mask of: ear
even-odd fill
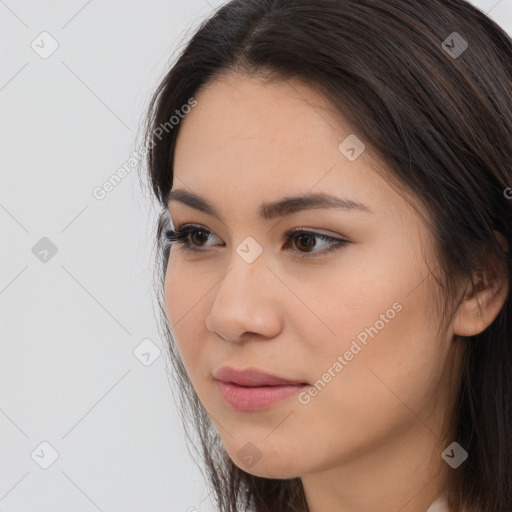
[[[454,334],[462,336],[472,336],[480,333],[486,329],[497,317],[505,302],[509,291],[509,282],[508,273],[505,268],[499,273],[495,270],[489,269],[473,274],[474,289],[469,280],[466,284],[462,301],[455,314],[453,326]],[[495,232],[497,238],[504,251],[508,253],[508,245],[505,238],[499,233]]]

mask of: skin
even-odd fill
[[[446,421],[455,397],[464,342],[453,336],[477,334],[495,319],[507,294],[506,284],[483,286],[479,296],[468,296],[450,317],[446,337],[438,333],[440,317],[433,305],[433,297],[442,294],[431,275],[436,263],[432,238],[419,214],[385,180],[386,166],[372,155],[369,147],[354,161],[348,160],[337,147],[353,131],[316,91],[297,81],[264,83],[258,78],[229,74],[208,85],[196,97],[198,104],[181,122],[175,155],[173,188],[195,192],[218,207],[222,220],[172,199],[168,208],[175,228],[190,222],[210,231],[210,238],[191,237],[194,243],[208,247],[201,254],[187,253],[179,243],[171,248],[165,283],[166,308],[173,336],[191,381],[234,463],[251,474],[271,478],[302,478],[310,511],[374,512],[424,512],[442,491],[450,468],[439,455],[454,440],[446,432]],[[293,396],[261,412],[235,412],[223,401],[211,373],[225,364],[239,368],[254,367],[279,376],[313,385],[349,348],[360,332],[372,325],[397,302],[403,307],[354,357],[307,405]],[[364,203],[372,212],[331,208],[306,210],[274,220],[263,220],[257,213],[261,203],[311,192],[326,192]],[[286,242],[284,234],[295,226],[350,241],[337,252],[308,259],[307,240]],[[247,236],[253,237],[264,250],[256,260],[248,264],[235,250]],[[236,453],[250,441],[262,457],[249,468]],[[318,238],[314,250],[318,255],[331,245]],[[478,298],[484,312],[478,313]]]

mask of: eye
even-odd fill
[[[285,235],[288,241],[296,241],[295,246],[297,247],[302,246],[305,250],[305,254],[296,254],[301,258],[304,258],[322,256],[337,251],[350,243],[346,240],[330,236],[312,231],[308,231],[302,228],[295,228],[286,233]],[[326,247],[323,251],[316,250],[318,245],[322,246]],[[320,244],[315,240],[321,240]],[[313,253],[310,257],[309,253]]]
[[[174,230],[170,229],[166,229],[164,233],[164,237],[171,245],[176,243],[182,245],[183,249],[187,250],[200,252],[204,250],[199,247],[203,247],[202,242],[208,239],[210,234],[213,234],[207,229],[190,225],[185,225]],[[196,242],[200,242],[197,245]]]
[[[297,257],[304,258],[310,258],[325,255],[336,251],[349,244],[347,240],[333,237],[312,231],[308,231],[302,228],[295,228],[284,234],[286,242],[295,242],[294,245],[300,249],[297,251],[293,251]],[[164,237],[169,244],[180,244],[184,250],[198,253],[207,251],[203,247],[212,247],[205,244],[213,233],[209,230],[200,226],[188,225],[184,225],[175,230],[169,229],[165,230]],[[318,243],[317,240],[321,241],[320,245],[327,248],[321,251],[317,250]]]

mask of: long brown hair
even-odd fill
[[[462,0],[232,0],[204,21],[184,48],[152,97],[146,122],[147,163],[150,185],[162,209],[157,223],[157,292],[163,334],[168,342],[186,432],[206,471],[220,512],[248,511],[308,511],[300,478],[282,480],[262,478],[243,471],[231,461],[207,413],[196,394],[175,347],[165,309],[163,286],[170,248],[160,237],[168,222],[167,198],[173,184],[173,158],[179,125],[168,121],[203,88],[222,73],[233,72],[300,79],[320,91],[391,170],[393,180],[423,203],[430,214],[429,226],[435,238],[441,271],[438,278],[447,298],[454,300],[455,276],[465,276],[473,282],[473,274],[489,267],[491,259],[512,275],[510,255],[499,246],[494,230],[500,232],[512,248],[512,72],[512,41],[503,29],[475,7]],[[496,320],[480,334],[467,338],[460,389],[450,428],[470,456],[454,473],[449,486],[450,505],[456,510],[495,512],[512,511],[512,315],[510,293]],[[193,425],[201,449],[191,437],[188,425]]]

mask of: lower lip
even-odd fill
[[[281,401],[298,393],[305,385],[298,384],[296,385],[288,385],[257,387],[244,387],[222,381],[215,381],[225,402],[233,409],[237,411],[248,412],[266,409]]]

